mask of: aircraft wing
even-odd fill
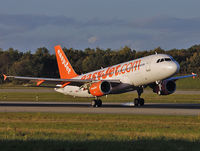
[[[66,79],[50,78],[35,77],[31,77],[15,76],[7,76],[3,74],[4,78],[5,81],[8,78],[12,78],[22,80],[28,80],[36,82],[36,85],[39,86],[44,83],[59,85],[61,85],[58,87],[63,87],[67,85],[80,86],[84,84],[84,83],[97,82],[101,80],[85,79],[86,80],[78,79]],[[111,83],[116,84],[118,84],[122,82],[119,80],[111,79],[109,80],[104,80],[109,82]],[[57,87],[56,85],[55,87]]]
[[[194,78],[198,75],[194,73],[190,74],[192,75],[180,76],[176,77],[172,77],[166,80],[174,80],[174,81],[185,78],[192,77]]]

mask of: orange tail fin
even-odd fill
[[[56,56],[59,70],[61,80],[62,79],[70,79],[74,77],[78,76],[72,67],[70,63],[62,49],[60,45],[58,45],[54,47],[55,49]]]

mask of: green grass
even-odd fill
[[[73,150],[77,151],[104,150],[155,150],[164,150],[168,151],[173,150],[199,150],[200,146],[200,116],[161,116],[141,115],[97,114],[64,114],[58,113],[54,114],[48,113],[0,113],[0,150],[21,150],[19,151],[28,150],[52,150],[62,151]]]
[[[179,89],[184,90],[200,90],[200,81],[199,77],[194,78],[196,79],[191,78],[187,78],[181,79],[176,81],[178,91]]]

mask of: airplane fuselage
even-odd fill
[[[154,54],[156,55],[152,55],[137,59],[126,62],[105,68],[91,72],[75,77],[75,79],[80,79],[84,80],[86,79],[90,79],[98,81],[104,81],[114,79],[118,80],[122,83],[120,84],[112,87],[110,94],[114,94],[126,92],[134,90],[138,87],[147,85],[157,81],[160,81],[168,78],[171,77],[178,72],[180,67],[178,63],[170,56],[165,54]],[[63,94],[81,97],[95,97],[89,93],[88,89],[84,88],[84,85],[83,87],[67,85],[63,88],[56,88],[55,90],[58,92],[65,93]]]

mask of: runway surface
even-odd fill
[[[146,103],[145,106],[141,107],[137,107],[131,106],[133,104],[126,103],[128,104],[116,103],[104,103],[102,107],[98,108],[96,108],[90,107],[90,103],[75,102],[69,102],[65,103],[61,102],[0,102],[0,112],[42,112],[63,113],[87,113],[92,114],[96,113],[101,114],[134,114],[155,115],[199,115],[200,117],[200,104],[188,104],[160,103]]]

